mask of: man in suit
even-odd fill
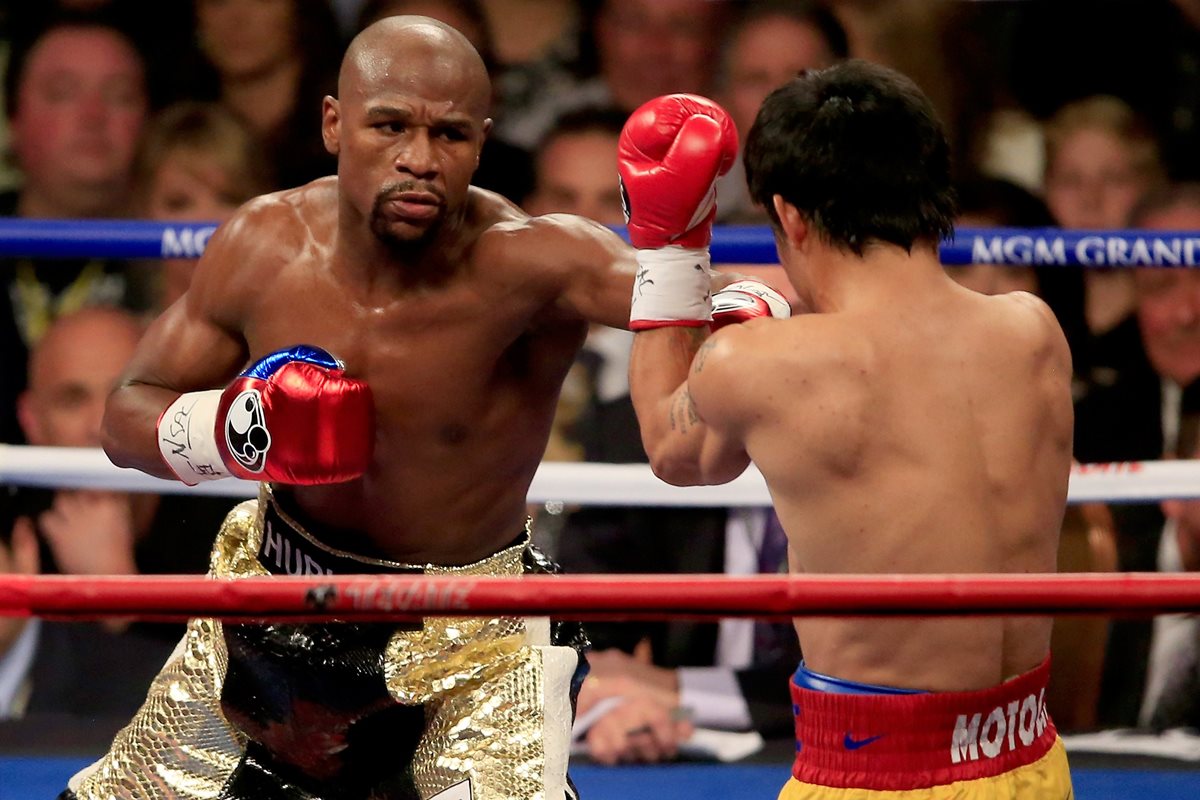
[[[1146,354],[1160,380],[1160,415],[1164,458],[1196,456],[1200,427],[1200,277],[1194,270],[1142,268],[1135,273],[1138,296],[1137,316]],[[1200,634],[1194,619],[1170,616],[1154,620],[1153,642],[1145,672],[1145,696],[1142,702],[1141,721],[1161,726],[1197,723],[1179,710],[1188,702],[1180,689],[1187,674],[1199,672],[1196,644]],[[1152,194],[1136,210],[1132,222],[1135,227],[1162,230],[1193,230],[1200,226],[1200,183],[1179,183]],[[1163,507],[1168,520],[1160,535],[1149,539],[1150,556],[1160,571],[1194,570],[1194,503],[1164,502]]]
[[[670,718],[685,718],[698,727],[757,731],[765,737],[787,736],[793,728],[787,682],[801,654],[789,624],[724,619],[718,624],[687,621],[593,624],[587,627],[595,649],[589,657],[592,669],[581,696],[581,709],[609,697],[623,700],[643,714],[647,706],[661,708]],[[753,574],[786,570],[778,523],[770,509],[754,508],[590,508],[573,513],[567,520],[560,541],[559,560],[569,572],[580,573]],[[622,727],[618,710],[606,725],[603,717],[587,734],[590,754],[599,761],[655,760],[672,754],[634,732],[641,726]]]

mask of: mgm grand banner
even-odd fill
[[[1061,265],[1120,267],[1150,266],[1169,267],[1194,267],[1200,264],[1200,231],[1163,231],[1141,230],[1107,231],[1068,231],[1052,228],[1026,229],[1004,228],[973,229],[963,228],[957,230],[953,239],[942,243],[940,250],[942,263],[949,265],[982,264],[1011,264],[1041,266]]]

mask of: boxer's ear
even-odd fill
[[[322,137],[325,149],[332,155],[338,155],[340,150],[340,108],[338,100],[331,96],[325,96],[323,100],[322,113]]]
[[[793,248],[799,248],[807,237],[808,225],[806,220],[796,207],[787,201],[779,194],[773,194],[772,201],[777,216],[779,220],[784,240]]]

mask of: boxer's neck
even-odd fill
[[[934,251],[917,243],[910,253],[897,246],[883,243],[867,244],[862,257],[850,251],[822,244],[810,250],[803,267],[816,311],[824,313],[871,307],[880,304],[892,305],[899,301],[922,297],[941,288],[949,281]]]

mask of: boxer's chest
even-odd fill
[[[490,296],[481,286],[465,285],[447,290],[415,293],[372,304],[332,286],[277,292],[258,305],[244,329],[252,359],[294,344],[310,344],[325,349],[345,364],[347,375],[368,381],[382,415],[428,418],[479,414],[487,405],[544,388],[555,380],[561,363],[573,354],[552,354],[553,343],[529,332],[537,308],[516,298]]]

